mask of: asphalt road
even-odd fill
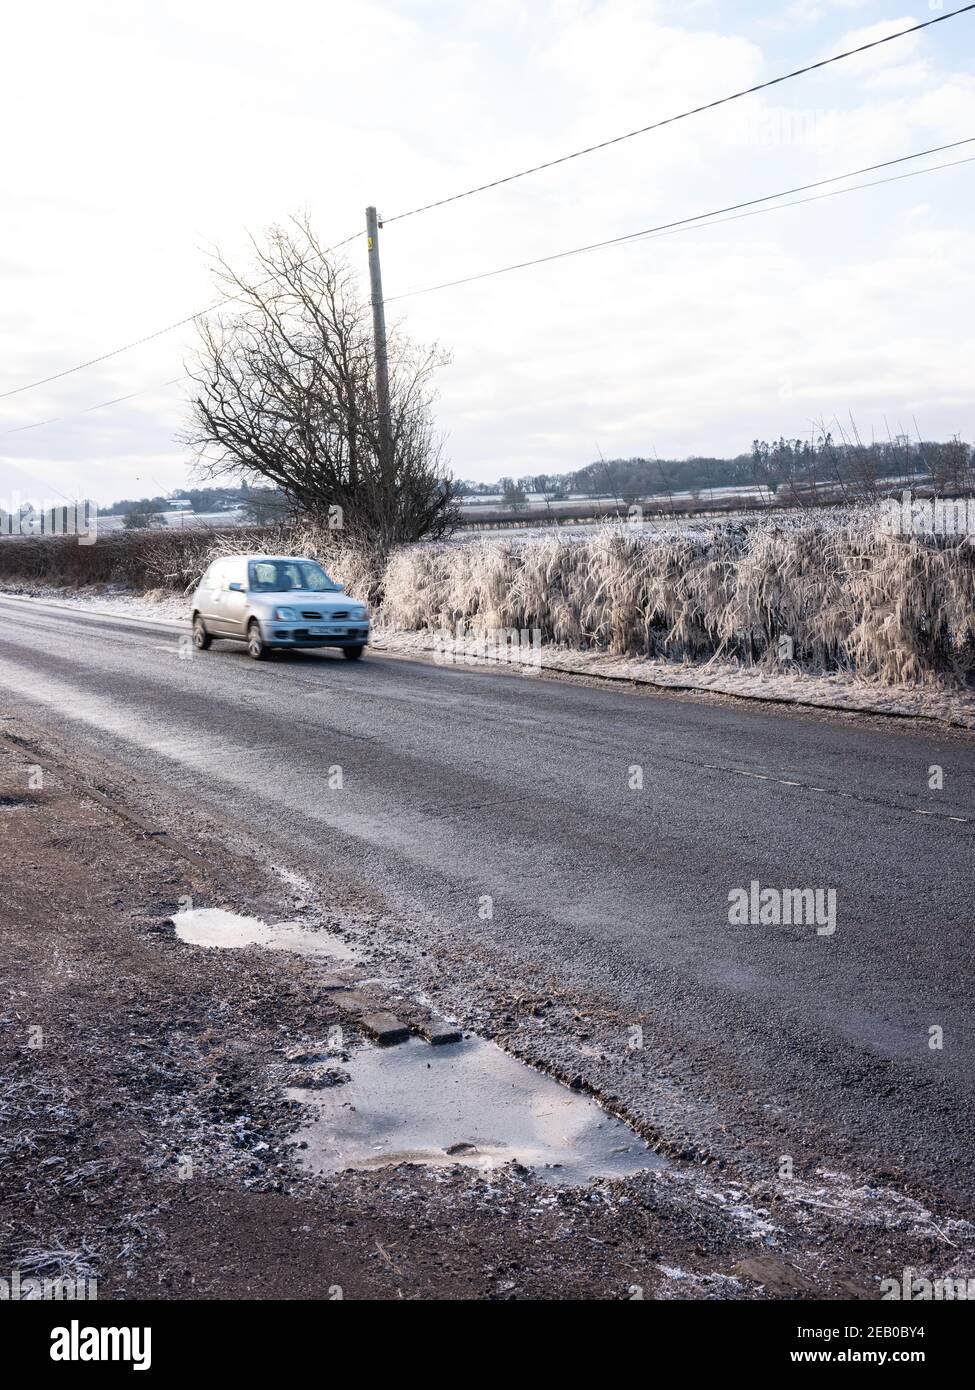
[[[974,1212],[973,867],[975,740],[931,725],[833,716],[750,703],[652,693],[370,654],[356,665],[333,653],[293,653],[259,665],[231,643],[179,660],[176,633],[162,626],[0,600],[0,711],[46,727],[77,750],[109,761],[288,850],[296,867],[313,864],[379,889],[416,915],[418,933],[450,943],[458,983],[486,957],[535,967],[644,1026],[644,1049],[626,1101],[674,1131],[684,1110],[688,1134],[733,1133],[773,1164],[782,1151],[898,1181],[964,1212]],[[836,890],[836,930],[728,922],[729,893],[755,880],[765,887]],[[929,768],[944,769],[944,789],[929,788]],[[933,1028],[943,1029],[943,1047],[930,1047]]]

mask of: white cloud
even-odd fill
[[[621,132],[775,74],[817,53],[794,42],[767,55],[756,37],[781,11],[740,23],[734,6],[679,7],[620,0],[557,0],[528,7],[498,0],[467,12],[439,2],[341,5],[338,0],[156,5],[108,0],[95,8],[38,0],[7,19],[8,41],[0,57],[0,120],[16,134],[4,156],[8,191],[0,221],[0,328],[5,344],[0,390],[112,348],[212,301],[204,250],[213,242],[240,258],[248,233],[307,206],[324,237],[354,233],[369,201],[387,215]],[[415,337],[441,340],[455,355],[441,382],[440,412],[457,472],[469,477],[572,468],[603,452],[736,453],[757,434],[801,433],[811,415],[853,412],[866,430],[910,409],[926,433],[975,432],[963,369],[974,300],[964,167],[907,183],[585,256],[389,305]],[[933,29],[938,41],[907,39],[840,66],[385,229],[382,251],[387,295],[626,232],[975,133],[975,83],[968,74],[973,29],[962,20]],[[40,390],[0,401],[0,430],[54,416],[64,423],[0,438],[0,491],[9,466],[104,498],[184,483],[178,388],[158,386],[178,374],[189,338],[181,331]],[[830,52],[913,21],[897,17],[816,43]],[[146,385],[156,389],[104,412],[74,413]],[[842,29],[856,5],[828,3],[822,20]]]

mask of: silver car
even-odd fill
[[[192,596],[191,610],[194,646],[205,651],[216,637],[246,642],[250,656],[260,661],[274,648],[339,646],[348,661],[360,658],[369,639],[370,623],[368,605],[345,596],[342,586],[331,579],[320,565],[308,558],[243,555],[214,560]]]

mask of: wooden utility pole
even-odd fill
[[[388,477],[392,472],[392,435],[386,331],[378,237],[379,221],[375,207],[368,207],[366,211],[369,265],[374,334],[376,390],[379,421],[380,464],[383,474]]]

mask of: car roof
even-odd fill
[[[288,562],[319,563],[306,556],[293,556],[271,555],[260,553],[242,553],[244,554],[224,555],[217,558],[221,560],[234,560]]]

